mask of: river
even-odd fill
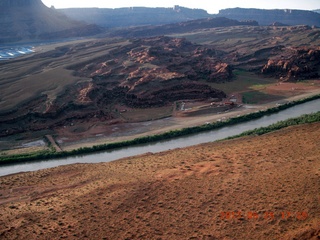
[[[10,47],[1,47],[0,50],[0,61],[2,60],[6,60],[18,57],[24,55],[32,53],[35,51],[33,46],[12,46]]]
[[[164,141],[119,149],[115,150],[96,153],[80,156],[69,157],[61,159],[46,160],[23,163],[16,163],[16,164],[0,166],[0,176],[21,172],[32,171],[64,165],[76,163],[91,163],[108,162],[122,158],[150,152],[154,153],[168,150],[170,149],[181,148],[194,145],[223,139],[232,136],[237,135],[245,131],[267,126],[277,122],[302,115],[320,111],[320,99],[318,99],[298,105],[274,114],[264,116],[258,119],[226,127],[216,130],[186,136]]]

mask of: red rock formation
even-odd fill
[[[119,117],[114,110],[114,106],[118,104],[133,108],[141,108],[156,107],[168,105],[178,100],[220,98],[227,96],[221,91],[211,87],[205,82],[217,82],[228,81],[232,75],[231,67],[220,59],[221,52],[217,53],[215,50],[192,44],[184,39],[164,37],[156,37],[145,39],[135,40],[131,44],[120,47],[86,63],[80,63],[75,66],[71,67],[75,75],[91,78],[90,82],[80,82],[69,87],[52,101],[45,95],[38,101],[28,103],[12,115],[8,115],[1,120],[0,136],[31,130],[68,125],[77,121],[91,121],[93,117],[98,120],[109,121]],[[73,51],[80,51],[84,47],[80,44],[70,47],[58,48],[50,53],[62,56]],[[10,127],[10,125],[18,125],[18,127]],[[22,109],[28,109],[25,113]],[[10,129],[9,134],[6,129]]]
[[[261,72],[266,75],[269,75],[277,77],[281,80],[290,81],[318,78],[319,77],[320,63],[320,48],[306,48],[308,47],[303,48],[299,48],[289,49],[285,50],[291,52],[288,57],[277,57],[268,60],[267,64],[262,68]]]
[[[223,98],[225,94],[206,85],[203,81],[214,82],[219,82],[228,81],[232,75],[232,70],[229,64],[221,61],[217,53],[214,49],[209,49],[192,44],[184,39],[164,37],[146,38],[145,39],[135,40],[130,47],[121,48],[113,52],[104,59],[99,59],[76,69],[77,74],[81,76],[92,77],[97,85],[94,88],[94,92],[92,101],[99,101],[107,95],[112,96],[110,92],[118,87],[122,87],[122,94],[126,95],[124,104],[134,107],[142,107],[161,106],[180,99],[202,99],[212,97]]]

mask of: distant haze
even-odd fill
[[[183,0],[164,0],[160,1],[140,0],[131,1],[123,0],[112,1],[100,0],[90,0],[92,1],[84,0],[42,0],[43,3],[49,7],[53,6],[56,8],[87,8],[91,7],[108,8],[133,7],[173,7],[174,5],[178,5],[189,8],[197,8],[204,9],[208,11],[208,13],[217,13],[220,9],[240,7],[243,8],[276,9],[294,9],[309,10],[320,9],[320,1],[318,0],[249,0],[244,1],[242,0],[213,1],[200,0],[191,0],[187,1]]]

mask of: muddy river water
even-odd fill
[[[320,111],[320,99],[319,99],[298,105],[274,114],[268,115],[258,119],[226,127],[220,129],[182,137],[174,139],[124,148],[115,150],[96,153],[80,156],[69,157],[61,159],[46,160],[27,163],[19,163],[10,165],[0,166],[0,176],[21,172],[32,171],[64,165],[76,163],[91,163],[108,162],[122,158],[150,152],[154,153],[168,150],[170,149],[181,148],[207,142],[211,142],[222,139],[239,134],[245,131],[267,126],[282,120],[284,120],[302,115]]]

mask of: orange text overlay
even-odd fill
[[[294,219],[303,221],[307,219],[308,217],[308,213],[306,212],[294,212],[286,211],[278,212],[268,211],[261,213],[260,213],[253,211],[243,212],[239,211],[235,211],[231,212],[232,211],[229,211],[225,212],[221,212],[219,217],[223,220],[245,220],[243,219],[252,220],[256,220],[260,219],[271,220],[277,219],[290,220]]]

